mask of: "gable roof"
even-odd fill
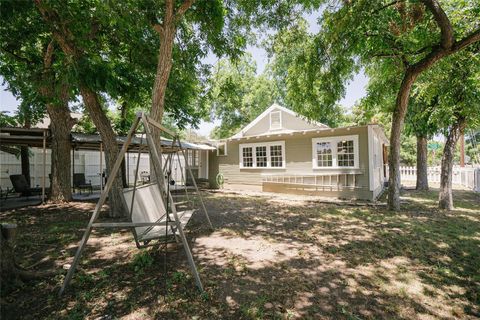
[[[244,136],[246,132],[250,130],[266,117],[268,117],[272,111],[278,110],[288,114],[304,122],[308,126],[313,126],[319,129],[325,129],[330,127],[326,125],[315,121],[306,120],[306,118],[293,111],[278,104],[274,103],[251,122],[242,129],[237,133],[230,138],[240,138]],[[289,130],[285,130],[289,132],[300,131],[304,130]]]

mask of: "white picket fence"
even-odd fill
[[[452,183],[475,191],[480,192],[480,167],[464,167],[454,166],[453,170],[452,179]],[[413,166],[400,166],[401,181],[416,181],[416,173],[417,169]],[[428,181],[430,183],[440,183],[440,177],[441,169],[438,165],[438,167],[428,167],[427,171]]]

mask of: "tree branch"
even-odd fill
[[[51,67],[53,59],[54,44],[54,40],[52,39],[48,45],[45,53],[44,60],[44,67],[45,69],[49,69]]]
[[[82,51],[76,47],[73,43],[72,39],[74,38],[68,28],[63,22],[56,11],[51,9],[47,8],[41,0],[34,0],[35,3],[42,16],[44,21],[51,26],[52,32],[53,37],[65,53],[74,56],[78,57],[82,55]]]
[[[8,54],[9,54],[17,59],[22,61],[28,64],[32,64],[35,62],[32,60],[30,60],[24,57],[17,54],[13,51],[11,51],[5,48],[0,48],[0,50]]]
[[[175,14],[175,21],[178,21],[193,4],[196,1],[194,0],[185,0],[177,10],[177,11]]]
[[[20,150],[16,147],[13,147],[1,145],[0,147],[0,151],[4,152],[17,156],[20,154]]]
[[[437,1],[438,0],[421,0],[425,5],[432,13],[435,20],[441,31],[441,45],[443,49],[447,49],[451,48],[454,43],[454,35],[453,28],[450,21],[448,17]]]
[[[162,25],[161,25],[157,23],[153,24],[152,23],[152,28],[160,35],[164,34],[163,33],[163,29]]]
[[[475,31],[459,41],[455,42],[452,49],[454,52],[459,51],[466,47],[467,46],[476,42],[480,41],[480,28]]]
[[[401,54],[389,53],[375,53],[377,54],[373,54],[372,57],[385,58],[397,58],[401,57]]]
[[[374,10],[373,12],[372,10],[372,14],[375,14],[389,7],[401,2],[405,2],[402,0],[395,0],[397,1],[393,1],[379,8]]]
[[[162,24],[165,29],[166,26],[173,17],[174,15],[174,5],[173,0],[166,0],[165,3],[165,16]]]

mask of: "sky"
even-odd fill
[[[345,96],[339,103],[346,108],[350,108],[360,99],[365,96],[368,79],[363,73],[358,73],[348,85]],[[2,84],[4,79],[0,76],[0,111],[9,111],[10,113],[14,113],[20,103],[10,92],[6,90],[6,86]],[[268,57],[266,52],[263,48],[254,46],[249,46],[246,51],[250,53],[256,62],[257,66],[257,74],[262,73],[268,63]],[[317,12],[304,15],[309,25],[309,31],[312,33],[316,33],[319,29],[317,21],[319,14],[320,13]],[[211,122],[206,122],[202,121],[199,125],[198,133],[203,136],[208,136],[213,128],[219,124],[218,120]],[[213,64],[219,59],[213,55],[208,55],[204,61],[205,63]]]

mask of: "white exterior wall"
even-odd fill
[[[368,126],[368,130],[369,166],[369,170],[370,190],[374,192],[374,199],[379,195],[383,188],[383,184],[384,180],[383,171],[384,164],[383,163],[383,142],[372,126]]]
[[[0,185],[2,189],[11,188],[12,186],[9,176],[16,174],[21,174],[21,165],[20,158],[8,153],[0,151]],[[43,174],[43,153],[41,148],[30,148],[30,162],[31,186],[36,187],[36,186],[41,187]],[[51,171],[51,151],[46,149],[46,187],[49,187],[50,183],[48,177]]]
[[[101,180],[100,155],[100,151],[79,150],[74,151],[75,163],[75,171],[73,171],[73,160],[72,163],[72,178],[74,173],[84,173],[86,181],[91,181],[93,186],[100,186]],[[0,151],[0,185],[2,189],[11,188],[12,186],[9,176],[15,174],[21,174],[21,160],[13,155]],[[37,186],[41,187],[43,174],[43,156],[42,149],[36,148],[30,148],[30,164],[31,186]],[[172,177],[179,185],[182,180],[182,168],[183,170],[183,177],[186,177],[186,171],[184,158],[180,155],[179,159],[175,154],[172,164]],[[128,176],[127,181],[130,185],[134,183],[138,155],[137,151],[126,154],[126,161]],[[200,177],[208,177],[208,163],[206,151],[199,151],[200,171]],[[145,171],[150,173],[150,165],[149,154],[144,153],[140,155],[139,173]],[[46,149],[46,187],[50,187],[50,182],[48,176],[51,172],[51,150]],[[102,169],[106,168],[105,156],[103,152]],[[162,161],[166,161],[167,157],[165,154]],[[140,175],[137,181],[141,181]]]

